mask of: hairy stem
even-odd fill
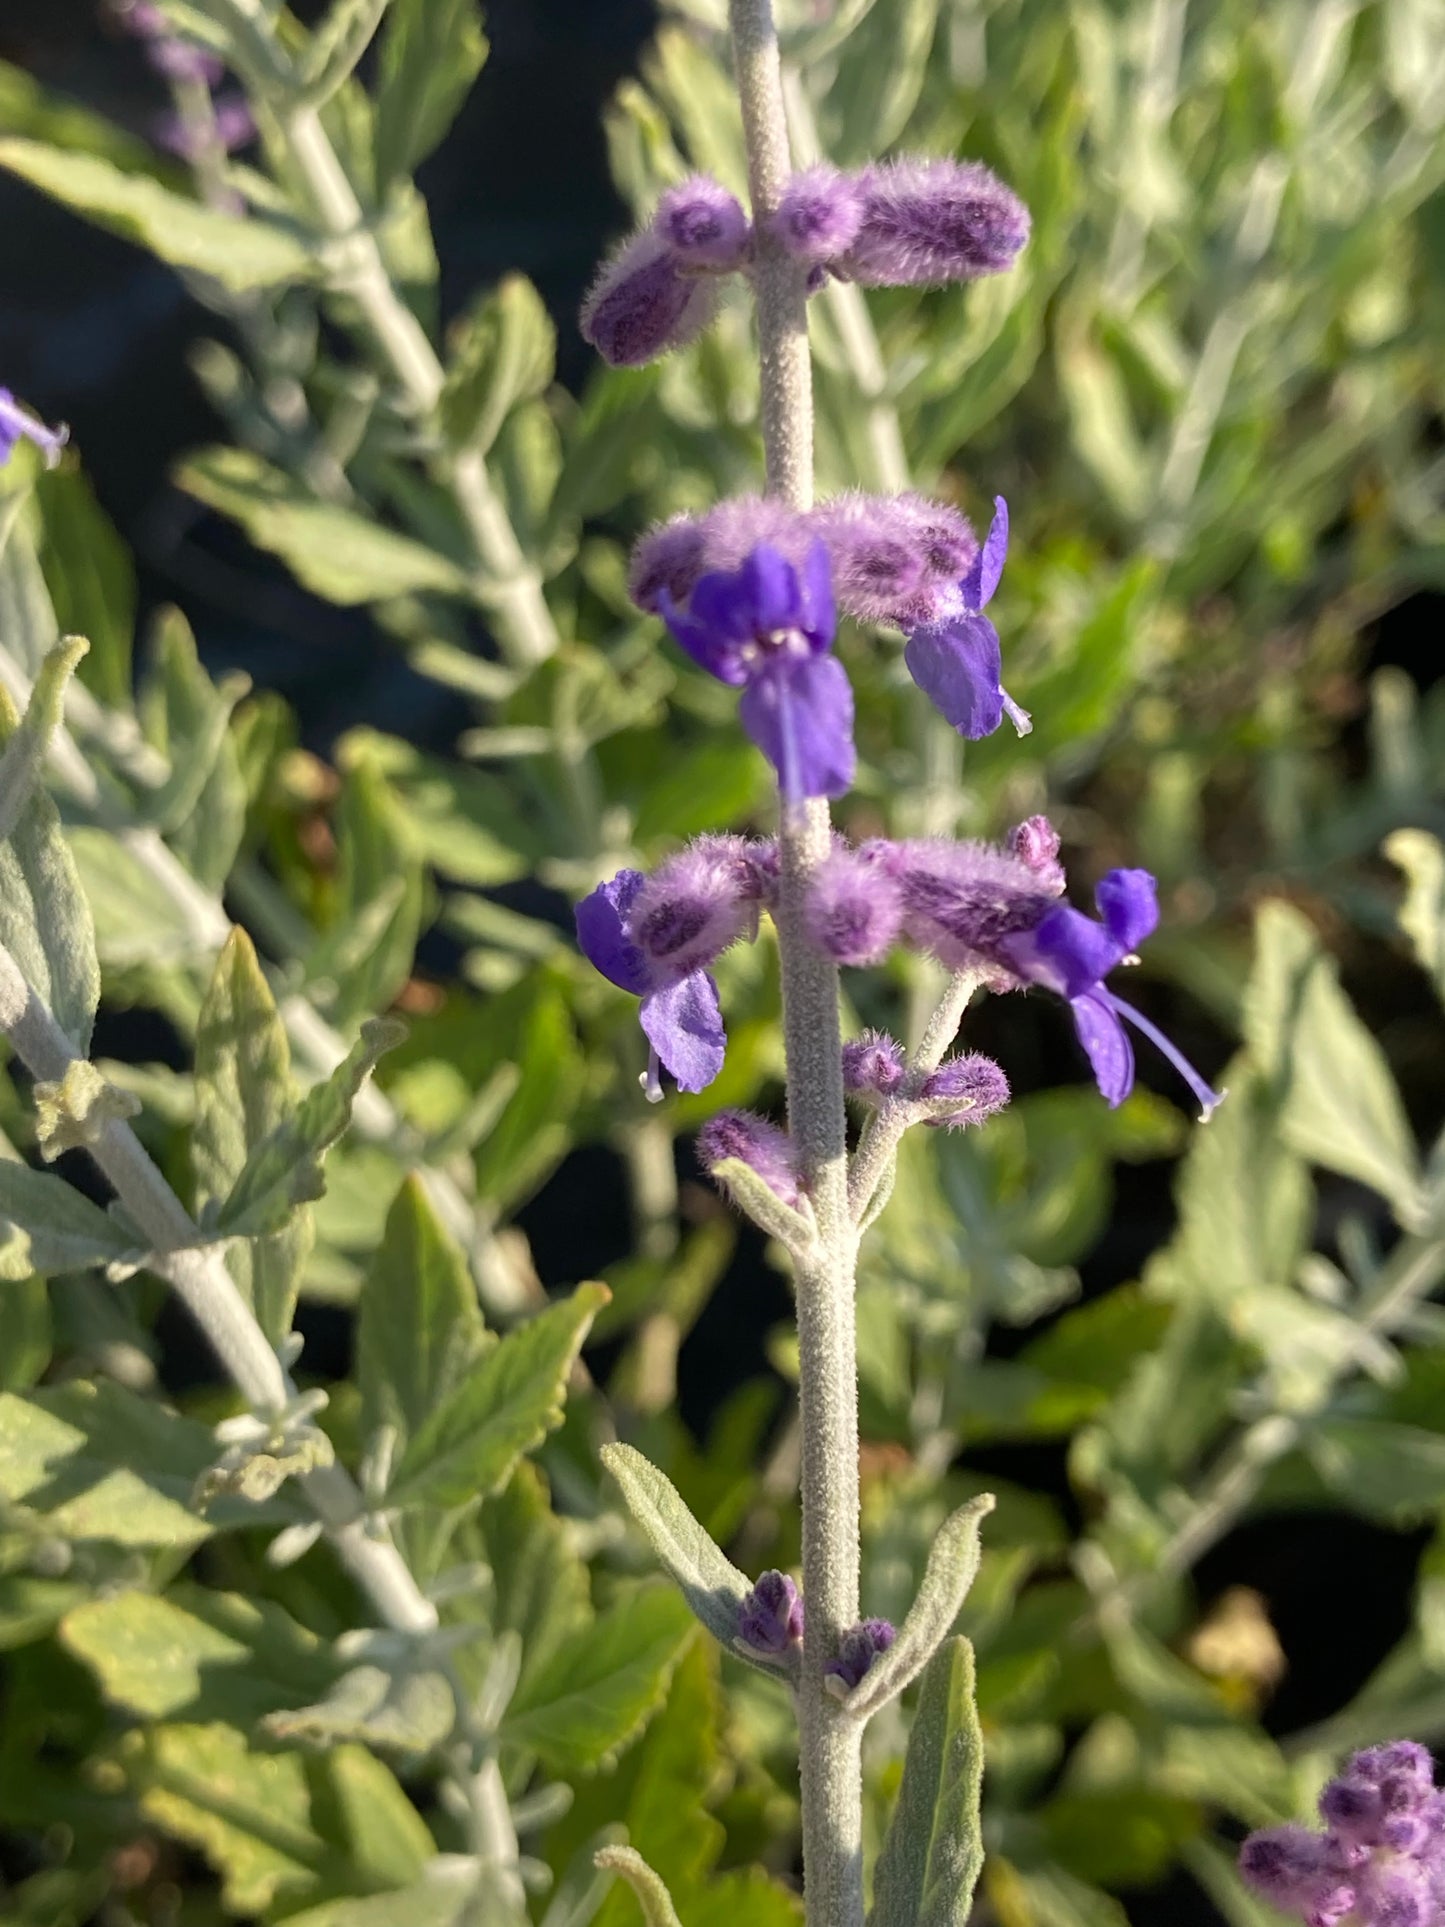
[[[847,1157],[837,970],[807,944],[801,911],[809,877],[829,851],[830,819],[826,800],[783,809],[780,831],[781,877],[776,921],[781,960],[789,1125],[817,1220],[818,1243],[797,1265],[804,1591],[808,1607],[799,1693],[800,1757],[806,1909],[810,1927],[863,1927],[861,1728],[825,1690],[825,1668],[859,1611],[859,1509],[856,1344],[854,1309],[856,1241],[847,1207]],[[802,509],[812,501],[813,413],[804,274],[774,243],[767,229],[791,170],[772,0],[729,0],[734,59],[742,110],[757,247],[754,271],[761,375],[762,429],[768,490]]]
[[[889,1170],[903,1133],[917,1117],[916,1100],[926,1079],[935,1071],[956,1035],[965,1010],[979,981],[975,973],[962,969],[951,976],[910,1058],[908,1074],[898,1092],[879,1106],[868,1123],[851,1164],[848,1180],[849,1207],[854,1220],[860,1222]]]

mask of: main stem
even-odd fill
[[[803,1582],[807,1613],[799,1693],[800,1759],[806,1909],[810,1927],[863,1927],[861,1727],[825,1689],[825,1667],[859,1613],[859,1514],[857,1388],[854,1283],[856,1240],[848,1210],[846,1137],[837,970],[808,945],[801,912],[810,876],[829,851],[831,828],[825,799],[783,809],[780,831],[781,876],[776,920],[781,961],[789,1126],[816,1216],[818,1244],[797,1269],[802,1454]],[[754,272],[760,357],[762,429],[768,490],[803,510],[812,500],[813,418],[804,275],[768,234],[768,216],[776,209],[791,169],[779,54],[770,0],[729,0],[735,68],[742,107],[756,241]]]

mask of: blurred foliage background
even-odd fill
[[[78,433],[62,469],[0,477],[0,681],[21,702],[58,631],[92,639],[50,769],[104,969],[95,1053],[184,1198],[219,1196],[204,1150],[229,1032],[217,956],[236,922],[263,960],[245,993],[299,1087],[331,1072],[373,1012],[407,1020],[326,1164],[326,1190],[271,1248],[273,1336],[302,1333],[301,1378],[330,1392],[325,1424],[460,1631],[458,1702],[500,1761],[544,1927],[635,1927],[635,1903],[589,1879],[588,1845],[618,1822],[671,1884],[686,1927],[794,1919],[792,1729],[772,1687],[696,1640],[597,1470],[596,1444],[621,1435],[647,1451],[747,1570],[797,1557],[787,1285],[696,1177],[688,1138],[715,1107],[779,1102],[776,969],[767,943],[723,960],[729,1066],[705,1097],[643,1104],[635,1011],[574,956],[567,904],[604,873],[706,829],[767,824],[767,773],[712,686],[625,599],[627,545],[655,517],[757,485],[756,375],[741,301],[696,346],[652,370],[608,373],[581,350],[572,311],[595,252],[689,167],[743,184],[719,2],[577,9],[395,0],[358,68],[327,70],[314,6],[270,29],[313,93],[289,97],[233,22],[275,9],[195,1],[251,94],[260,140],[186,173],[149,141],[163,100],[112,19],[16,9],[0,80],[1,205],[60,256],[10,242],[0,376]],[[965,1034],[1006,1064],[1018,1101],[980,1135],[917,1134],[862,1279],[867,1608],[900,1612],[943,1513],[985,1485],[1002,1499],[964,1625],[979,1646],[991,1855],[975,1918],[1011,1927],[1261,1921],[1228,1869],[1239,1831],[1306,1810],[1335,1750],[1395,1733],[1445,1737],[1445,1324],[1432,1298],[1444,1273],[1445,712],[1435,669],[1445,544],[1441,328],[1445,297],[1445,11],[1436,0],[834,0],[781,7],[795,148],[849,163],[911,149],[984,158],[1030,202],[1035,239],[1010,275],[937,295],[830,287],[814,305],[821,489],[926,487],[981,518],[1006,494],[1016,534],[998,610],[1010,685],[1037,727],[961,749],[903,675],[896,638],[846,635],[863,755],[850,830],[990,834],[1041,808],[1063,827],[1076,897],[1118,862],[1156,870],[1166,910],[1137,997],[1232,1098],[1201,1135],[1157,1062],[1112,1116],[1087,1084],[1062,1012],[1025,998],[985,1002]],[[31,1246],[0,1293],[0,1853],[7,1924],[504,1922],[450,1764],[459,1733],[416,1653],[356,1644],[368,1617],[322,1545],[278,1566],[266,1546],[302,1516],[288,1485],[256,1509],[198,1511],[192,1488],[234,1399],[154,1279],[102,1282],[95,1250],[46,1255],[21,1201],[0,1201]],[[594,1275],[611,1286],[558,1431],[496,1460],[467,1434],[459,1487],[403,1448],[444,1381],[393,1382],[442,1330],[463,1350]],[[847,984],[856,1021],[916,1030],[931,982],[904,962]],[[897,1786],[902,1721],[870,1736],[874,1832]],[[0,1083],[10,1173],[36,1146],[25,1079]],[[377,1441],[384,1413],[403,1440],[398,1480]]]

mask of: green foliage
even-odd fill
[[[985,1751],[976,1708],[973,1655],[967,1640],[957,1637],[940,1649],[925,1671],[894,1813],[875,1874],[872,1924],[881,1927],[964,1927],[982,1862],[979,1813]]]

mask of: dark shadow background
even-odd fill
[[[67,420],[102,502],[137,555],[143,609],[171,599],[187,609],[211,668],[238,666],[297,706],[306,740],[323,752],[342,730],[363,719],[440,747],[466,722],[449,693],[413,676],[376,636],[364,613],[325,606],[171,487],[167,475],[182,452],[223,432],[185,364],[190,343],[219,329],[169,270],[0,174],[6,289],[0,309],[0,378],[49,420]],[[601,250],[627,219],[610,183],[599,115],[614,87],[635,65],[655,20],[651,0],[488,0],[489,59],[449,138],[421,172],[440,256],[445,315],[507,269],[522,270],[538,285],[559,326],[561,380],[579,387],[590,364],[575,327],[576,308]],[[1243,1527],[1207,1556],[1197,1574],[1203,1602],[1240,1583],[1262,1592],[1291,1661],[1268,1722],[1283,1733],[1322,1718],[1346,1701],[1405,1627],[1418,1541],[1333,1515],[1262,1520]],[[92,0],[0,0],[0,56],[142,134],[167,101],[136,44],[106,24]],[[729,1390],[765,1369],[764,1336],[788,1311],[782,1282],[763,1265],[760,1240],[745,1236],[738,1262],[682,1353],[682,1412],[700,1434]],[[579,1151],[521,1217],[548,1285],[594,1273],[629,1248],[622,1187],[610,1153]],[[1170,1234],[1170,1165],[1121,1169],[1115,1223],[1084,1271],[1089,1296],[1135,1276],[1142,1257]],[[1023,1020],[995,1000],[973,1044],[1002,1049],[1021,1089],[1057,1083],[1067,1027]],[[1423,685],[1435,676],[1442,598],[1418,598],[1388,616],[1372,642],[1372,663],[1398,662]],[[1184,1879],[1128,1900],[1136,1927],[1193,1927],[1216,1918]],[[986,1468],[1068,1497],[1063,1450],[988,1451]],[[1229,1047],[1185,1002],[1158,1013],[1209,1074]],[[309,1364],[343,1371],[349,1337],[340,1314],[303,1312]],[[167,1318],[168,1347],[182,1376],[208,1372],[194,1341]],[[1395,983],[1356,986],[1369,1018],[1404,989]],[[1000,1333],[1001,1353],[1021,1341]]]

